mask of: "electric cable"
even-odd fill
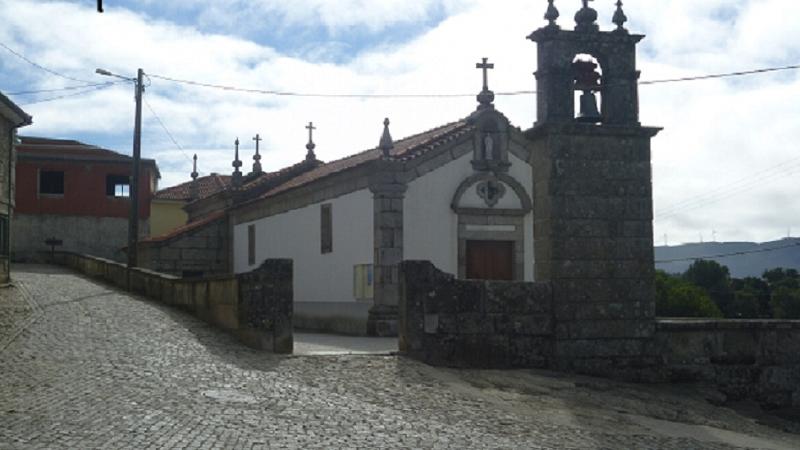
[[[678,262],[693,261],[701,259],[706,259],[721,258],[760,253],[765,253],[790,248],[800,246],[800,242],[795,242],[795,243],[783,246],[747,251],[735,252],[724,254],[700,256],[685,258],[680,258],[664,260],[656,260],[655,263],[667,263]]]
[[[181,145],[177,141],[162,120],[149,103],[143,96],[142,99],[149,110],[153,116],[170,139],[173,143],[182,153],[190,162],[192,160]]]
[[[15,51],[9,47],[4,43],[0,42],[0,46],[4,48],[11,53],[24,61],[37,68],[44,71],[56,76],[73,81],[82,83],[91,84],[94,82],[85,80],[79,79],[69,76],[63,74],[43,66],[29,59],[23,55]]]

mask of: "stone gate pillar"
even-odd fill
[[[374,304],[370,310],[367,325],[368,334],[372,336],[396,336],[398,327],[398,308],[400,291],[399,266],[403,259],[403,203],[407,185],[399,179],[401,162],[389,160],[381,160],[376,163],[377,169],[370,180],[370,189],[373,194],[374,214],[374,296]]]

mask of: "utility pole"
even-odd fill
[[[135,102],[135,118],[133,144],[133,160],[132,181],[129,189],[131,204],[128,235],[128,267],[136,267],[138,263],[138,254],[137,254],[139,226],[139,190],[141,147],[141,127],[142,105],[142,95],[144,90],[143,81],[144,70],[139,68],[137,72]]]
[[[114,74],[107,70],[98,68],[95,73],[102,75],[114,77],[135,82],[135,117],[133,143],[132,176],[129,190],[130,208],[128,230],[128,240],[127,263],[128,268],[136,267],[138,263],[137,247],[138,243],[139,217],[139,186],[140,170],[141,148],[141,127],[142,105],[142,97],[144,90],[143,81],[144,73],[143,69],[139,68],[135,79],[129,78]]]

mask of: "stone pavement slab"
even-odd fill
[[[397,337],[391,338],[348,336],[302,332],[295,331],[294,336],[294,355],[388,355],[398,351],[398,341]]]
[[[464,371],[433,368],[398,356],[274,356],[242,347],[234,338],[185,314],[63,270],[18,266],[13,276],[41,311],[0,353],[0,449],[172,448],[235,449],[274,448],[410,448],[451,449],[491,448],[660,449],[800,448],[800,437],[758,424],[751,417],[706,403],[703,392],[671,387],[642,386],[534,371]]]

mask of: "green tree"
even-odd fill
[[[728,268],[714,261],[706,260],[696,260],[687,270],[683,276],[685,280],[703,289],[722,312],[725,317],[737,317],[737,311],[734,310],[733,305],[735,298],[734,292],[732,288],[730,276]]]
[[[779,286],[773,291],[772,298],[772,304],[775,318],[780,319],[800,319],[800,289],[793,289],[787,286]]]
[[[656,271],[656,315],[662,317],[702,317],[717,318],[722,317],[722,313],[704,290],[678,277],[670,275],[662,271]]]
[[[731,284],[734,294],[734,300],[731,306],[732,316],[743,318],[772,318],[773,316],[771,301],[771,290],[769,284],[760,278],[751,277],[747,277],[743,279],[732,279]]]
[[[780,286],[784,286],[793,289],[800,289],[800,276],[796,269],[791,269],[775,268],[764,272],[761,278],[765,279],[773,290]]]

